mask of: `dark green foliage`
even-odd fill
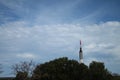
[[[113,76],[113,79],[111,80],[120,80],[120,76]]]
[[[44,63],[45,64],[41,64],[36,67],[33,73],[32,80],[111,80],[112,77],[110,73],[105,68],[104,64],[100,62],[96,62],[94,61],[91,63],[90,64],[89,68],[84,64],[79,64],[77,61],[73,60],[68,60],[68,58],[64,57],[62,58],[56,59],[52,61]]]
[[[27,72],[18,72],[14,80],[27,80],[28,76],[27,78],[28,74]]]
[[[32,80],[88,80],[89,76],[88,78],[88,68],[87,66],[83,64],[79,64],[77,61],[73,60],[67,60],[69,59],[65,57],[63,58],[55,59],[55,60],[39,65],[38,65],[34,71],[32,78]]]
[[[108,71],[109,70],[105,69],[104,63],[92,61],[94,62],[90,63],[89,68],[90,72],[89,70],[90,74],[89,72],[90,76],[90,80],[109,80],[113,77],[112,76]]]

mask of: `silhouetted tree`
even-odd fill
[[[86,67],[86,65],[82,63],[81,65],[80,63],[79,70],[79,75],[78,73],[79,77],[79,80],[89,80],[89,70],[87,65]]]
[[[28,77],[28,73],[26,72],[18,72],[14,80],[27,80],[28,79],[27,75]]]
[[[31,60],[30,62],[24,61],[25,62],[21,62],[17,64],[12,65],[13,74],[17,75],[16,76],[16,78],[18,74],[24,74],[22,73],[26,74],[24,73],[28,74],[26,75],[30,77],[32,74],[35,67],[35,63]]]
[[[110,80],[111,78],[111,74],[107,71],[109,70],[105,69],[104,63],[100,62],[92,61],[94,62],[90,63],[89,67],[90,75],[90,79],[93,80]]]
[[[62,58],[56,59],[52,61],[48,62],[47,62],[43,64],[38,65],[35,69],[32,77],[32,80],[87,80],[87,77],[86,76],[88,71],[88,67],[87,66],[83,64],[79,64],[77,61],[73,60],[68,60],[68,58],[64,57]]]

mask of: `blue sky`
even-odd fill
[[[91,61],[95,60],[97,61],[101,61],[105,63],[106,67],[109,70],[114,73],[120,73],[120,67],[119,69],[120,63],[120,35],[119,37],[120,31],[120,4],[120,0],[0,0],[0,63],[2,64],[4,72],[3,74],[0,74],[0,76],[14,76],[11,74],[11,68],[10,70],[11,65],[17,63],[21,61],[28,61],[32,59],[34,62],[38,63],[42,63],[57,58],[66,56],[70,59],[73,59],[78,60],[79,44],[80,38],[82,41],[82,43],[84,55],[84,63],[88,65]]]

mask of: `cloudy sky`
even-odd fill
[[[4,73],[0,75],[1,76],[14,76],[11,74],[11,68],[10,70],[11,65],[17,63],[21,61],[27,61],[32,60],[37,63],[41,63],[61,57],[67,57],[71,59],[79,60],[78,54],[80,45],[79,46],[79,41],[82,40],[83,52],[84,58],[84,62],[87,66],[93,60],[97,61],[101,61],[105,63],[106,68],[110,71],[114,73],[120,73],[120,18],[120,0],[0,0],[0,64],[2,64],[3,69]]]

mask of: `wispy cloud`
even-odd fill
[[[70,0],[69,1],[65,0],[58,1],[54,0],[50,1],[48,0],[44,1],[40,0],[33,1],[35,0],[18,0],[14,1],[6,0],[1,0],[0,2],[2,6],[0,14],[1,18],[1,21],[5,22],[8,21],[12,21],[21,20],[26,21],[30,23],[30,25],[37,24],[52,24],[52,25],[56,24],[76,23],[74,24],[79,23],[87,24],[90,23],[96,23],[103,22],[111,20],[115,20],[115,19],[119,21],[119,7],[117,6],[117,2],[112,3],[114,2],[110,1],[107,4],[107,2],[100,0],[102,1],[96,1],[94,2],[86,0],[74,0],[76,1]],[[111,6],[111,2],[113,5]],[[113,11],[109,10],[112,9]],[[111,15],[106,15],[109,14]],[[6,14],[7,13],[9,14]]]
[[[115,55],[119,53],[118,47],[119,47],[118,43],[120,38],[119,37],[119,29],[120,23],[118,22],[112,21],[114,22],[109,22],[98,24],[83,26],[79,25],[81,24],[74,25],[76,24],[68,24],[50,25],[45,25],[43,26],[35,25],[31,27],[27,26],[28,25],[24,23],[26,22],[16,22],[3,25],[0,27],[0,31],[1,41],[0,40],[1,46],[1,51],[5,52],[6,53],[11,52],[15,51],[14,52],[24,51],[22,52],[29,51],[38,53],[57,53],[65,50],[67,54],[67,49],[70,49],[71,46],[71,53],[75,51],[79,46],[79,40],[82,39],[83,41],[83,45],[86,53],[84,54],[87,54],[92,51],[100,51],[102,50],[111,52]],[[116,50],[113,52],[111,50],[111,49]],[[43,55],[45,54],[41,54]],[[8,49],[8,52],[7,51]],[[68,51],[69,53],[69,50]]]

